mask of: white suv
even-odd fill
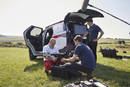
[[[48,26],[43,30],[44,29],[36,26],[34,26],[32,25],[24,31],[24,36],[25,42],[27,46],[29,49],[30,60],[32,60],[36,58],[38,56],[43,56],[42,49],[44,45],[48,44],[48,43],[51,37],[52,38],[56,38],[56,46],[59,50],[61,52],[65,52],[69,50],[69,51],[74,49],[74,44],[73,39],[75,35],[80,34],[78,35],[82,35],[86,32],[87,26],[85,24],[88,18],[101,17],[105,17],[101,13],[94,10],[88,9],[87,8],[85,12],[83,12],[80,10],[77,12],[73,12],[69,13],[65,16],[64,20],[53,24]]]

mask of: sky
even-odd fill
[[[65,15],[69,12],[75,12],[82,8],[83,0],[0,0],[0,34],[14,36],[22,36],[24,31],[25,30],[31,25],[33,25],[41,27],[44,29],[45,27],[49,25],[57,22],[64,19]],[[96,18],[94,19],[94,23],[100,26],[104,32],[105,34],[102,36],[105,38],[123,38],[130,39],[130,33],[129,35],[130,30],[130,26],[102,12],[104,16],[104,18]],[[130,5],[129,6],[130,0],[90,0],[89,4],[91,4],[112,14],[130,23],[130,9],[129,11]],[[90,9],[94,9],[95,8],[87,7]]]

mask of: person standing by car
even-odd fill
[[[84,72],[88,73],[87,74],[87,80],[92,79],[93,76],[92,73],[96,67],[96,63],[93,52],[91,50],[88,46],[83,43],[82,42],[83,39],[82,38],[80,35],[76,35],[74,39],[74,42],[76,46],[75,51],[73,57],[72,57],[68,59],[63,58],[62,61],[63,62],[70,62],[72,63],[67,66],[70,70],[76,71],[74,72],[76,73],[77,72],[78,74],[79,71]],[[79,62],[74,62],[77,60],[79,60]],[[79,75],[82,76],[82,74]]]
[[[47,46],[46,44],[43,48],[43,53],[44,53],[50,54],[59,53],[58,49],[55,47],[56,41],[54,38],[51,38]],[[45,70],[46,74],[48,74],[50,69],[52,68],[50,67],[56,64],[56,62],[57,58],[53,56],[47,56],[44,58],[44,62]],[[61,61],[60,64],[63,64]]]
[[[87,44],[91,49],[93,52],[95,56],[95,60],[97,61],[97,54],[96,53],[98,40],[102,37],[104,33],[102,29],[97,25],[93,23],[93,19],[92,18],[88,18],[87,21],[87,25],[88,23],[89,28],[85,34],[84,36],[88,35],[87,39],[88,39],[87,43],[88,42]],[[99,35],[99,33],[100,33],[100,34]]]

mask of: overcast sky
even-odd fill
[[[74,12],[78,10],[82,7],[83,0],[0,0],[0,34],[6,35],[21,36],[23,35],[23,31],[31,25],[35,25],[44,28],[49,25],[64,19],[65,15],[69,12]],[[99,25],[102,29],[105,32],[104,37],[119,38],[126,38],[130,39],[130,35],[129,34],[130,30],[130,26],[126,24],[103,13],[105,17],[103,18],[96,18],[94,19],[94,23]],[[90,0],[90,4],[91,4],[108,12],[109,12],[114,15],[121,18],[130,23],[130,0]]]

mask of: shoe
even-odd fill
[[[86,78],[88,81],[93,78],[92,72],[87,72],[87,78]]]
[[[94,78],[92,77],[94,76],[89,77],[91,76],[87,76],[86,80],[87,78],[87,82],[88,81]]]

